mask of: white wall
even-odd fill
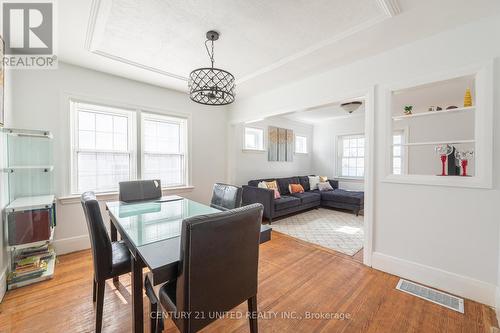
[[[213,183],[226,180],[226,150],[227,108],[207,107],[191,102],[186,94],[181,93],[133,81],[63,63],[59,63],[59,70],[18,70],[13,75],[13,107],[15,111],[13,121],[15,127],[52,130],[54,137],[55,179],[56,196],[61,197],[69,195],[70,173],[70,152],[69,105],[66,98],[67,94],[82,96],[91,101],[106,102],[110,104],[139,106],[161,110],[169,110],[174,112],[190,114],[192,118],[191,153],[192,176],[191,183],[194,187],[193,191],[184,192],[183,195],[201,202],[209,202]],[[88,234],[82,210],[78,199],[59,202],[57,213],[58,223],[55,233],[55,245],[59,254],[88,247]]]
[[[8,203],[8,175],[2,172],[0,175],[0,209],[2,212],[0,215],[0,301],[1,301],[6,290],[6,277],[8,265],[8,255],[6,247],[7,243],[6,234],[4,234],[5,228],[3,218],[4,218],[3,209]],[[9,127],[12,122],[12,73],[10,70],[6,70],[5,74],[4,91],[4,126]],[[0,135],[0,169],[6,165],[6,148],[4,140],[5,139],[4,135]]]
[[[313,126],[309,124],[302,123],[294,121],[281,117],[273,117],[261,121],[248,124],[241,123],[230,126],[230,148],[231,156],[229,164],[230,181],[235,184],[242,185],[247,184],[248,180],[264,178],[274,178],[305,175],[311,174],[312,166]],[[295,135],[307,136],[308,154],[293,154],[293,162],[274,162],[268,161],[267,142],[268,144],[268,126],[275,126],[293,130]],[[246,126],[264,129],[264,151],[253,151],[243,150],[244,128]]]
[[[313,167],[314,174],[325,175],[331,178],[336,178],[339,173],[337,169],[337,146],[336,141],[338,136],[353,134],[363,134],[365,130],[365,113],[355,114],[348,117],[338,118],[315,124],[314,128]],[[364,184],[362,180],[351,180],[345,179],[339,179],[339,188],[349,190],[360,191],[364,189]]]
[[[494,304],[496,287],[498,283],[500,215],[497,207],[500,200],[499,182],[500,178],[500,147],[498,139],[500,132],[500,119],[498,110],[500,106],[500,66],[498,58],[495,63],[495,117],[493,122],[495,134],[494,157],[494,190],[474,189],[387,183],[383,182],[385,163],[385,145],[384,120],[376,116],[381,110],[386,93],[377,87],[375,99],[375,169],[374,227],[373,244],[375,253],[372,259],[372,266],[472,298],[490,305]],[[232,121],[240,121],[328,103],[367,90],[376,85],[393,84],[436,73],[452,71],[500,57],[500,43],[492,43],[500,38],[500,16],[495,16],[453,29],[351,64],[315,75],[257,96],[237,101],[232,108]]]

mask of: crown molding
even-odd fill
[[[240,84],[259,76],[279,68],[293,61],[306,56],[332,44],[371,27],[400,13],[401,11],[398,0],[375,0],[382,11],[381,15],[375,17],[334,36],[331,38],[315,44],[301,51],[281,59],[262,68],[254,72],[244,76],[236,80],[236,84]],[[150,66],[113,54],[98,49],[95,45],[96,24],[99,12],[102,8],[102,0],[92,0],[85,41],[85,49],[94,54],[148,71],[167,76],[171,78],[187,82],[188,78],[184,76],[176,74]]]
[[[393,17],[401,13],[401,9],[398,0],[376,0],[377,3],[384,13],[389,17]]]

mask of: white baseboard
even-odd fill
[[[90,242],[88,235],[83,235],[67,238],[54,240],[53,243],[57,255],[61,255],[90,248],[91,247]]]
[[[0,275],[0,303],[2,302],[3,298],[4,297],[7,290],[7,275],[8,265],[6,265],[6,266],[2,268],[2,271]]]
[[[500,287],[498,287],[497,286],[495,296],[496,300],[495,301],[496,305],[495,307],[497,320],[500,324]]]
[[[414,262],[383,254],[375,251],[372,255],[372,267],[379,270],[383,271],[435,288],[494,307],[499,303],[500,299],[497,288],[495,285],[472,278]]]

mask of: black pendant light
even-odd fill
[[[214,41],[218,40],[219,36],[219,33],[215,31],[208,31],[206,35],[207,39],[205,42],[205,46],[211,62],[211,68],[199,68],[194,70],[190,73],[188,83],[190,99],[198,103],[206,105],[226,105],[231,103],[235,100],[235,95],[234,91],[235,87],[235,79],[233,75],[225,70],[219,69],[214,67]],[[211,42],[211,52],[207,44],[207,43]]]

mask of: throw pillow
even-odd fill
[[[328,181],[328,177],[326,176],[319,176],[319,182],[326,182]]]
[[[329,191],[333,190],[333,188],[329,182],[322,182],[318,183],[319,192],[320,191]]]
[[[289,192],[293,194],[294,193],[304,193],[304,189],[302,185],[298,184],[289,184]]]
[[[314,190],[318,189],[318,184],[320,181],[320,177],[318,176],[308,176],[309,180],[310,188],[311,191]]]
[[[265,182],[268,189],[275,189],[279,191],[278,185],[276,180],[269,182]]]
[[[280,199],[281,197],[280,193],[277,189],[273,189],[274,191],[274,199]]]
[[[259,188],[263,188],[267,189],[268,188],[265,181],[260,181],[262,182],[259,182],[257,187]]]

